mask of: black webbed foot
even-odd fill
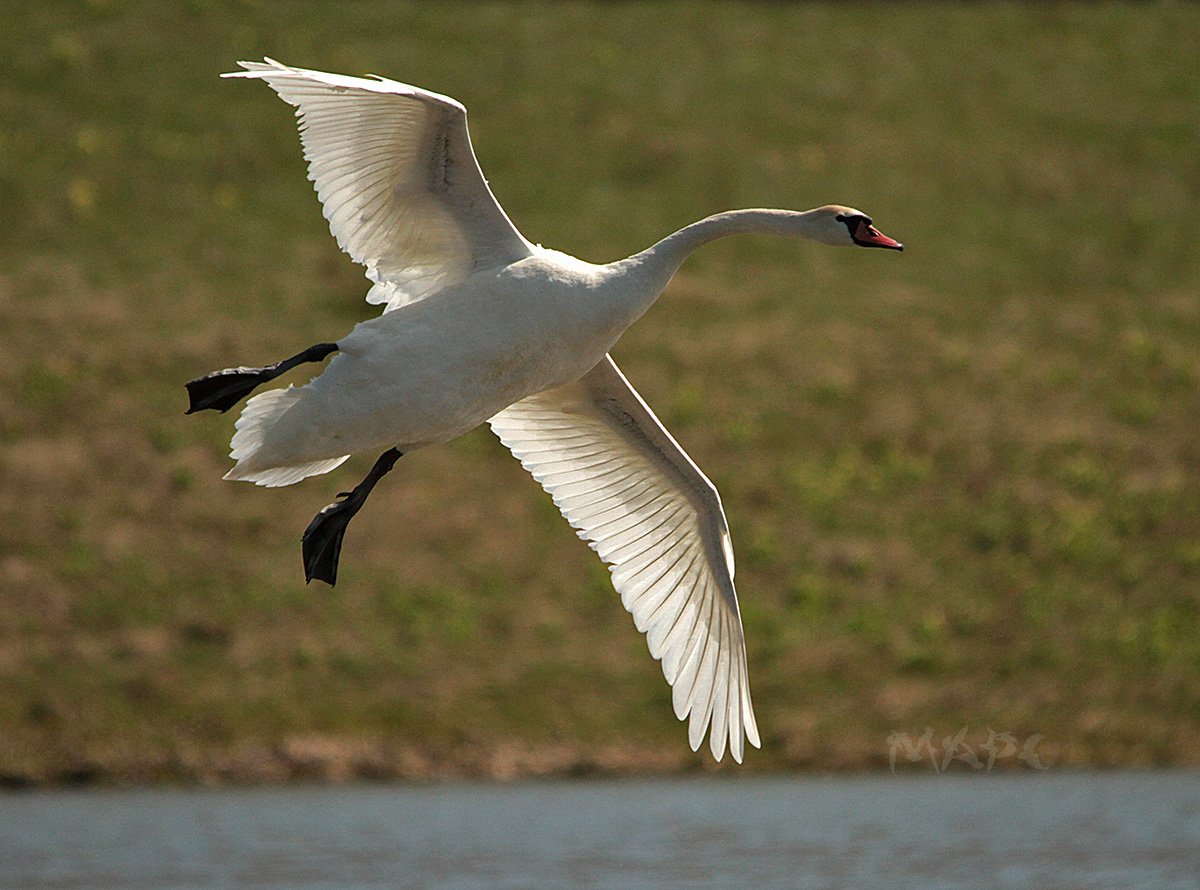
[[[338,493],[339,500],[322,508],[307,527],[302,537],[302,552],[305,569],[306,584],[315,579],[335,586],[339,559],[346,530],[350,521],[361,508],[374,486],[394,465],[403,454],[393,447],[382,454],[365,478],[352,491]]]
[[[252,392],[258,386],[272,378],[264,373],[269,369],[240,367],[218,371],[195,379],[185,384],[189,395],[190,405],[185,413],[190,414],[200,410],[211,409],[223,412],[227,411]]]
[[[222,412],[228,411],[260,385],[274,379],[289,370],[303,363],[319,362],[338,349],[337,343],[321,343],[310,347],[298,354],[273,365],[259,368],[247,367],[230,368],[204,375],[185,384],[189,395],[190,405],[185,413],[190,414],[201,410],[210,409]]]
[[[302,550],[307,584],[314,579],[327,583],[331,586],[335,586],[339,560],[345,533],[349,523],[365,501],[365,496],[355,498],[352,493],[342,493],[338,496],[343,499],[330,504],[320,510],[306,529],[302,538]]]

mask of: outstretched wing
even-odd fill
[[[613,583],[673,689],[673,705],[679,719],[689,718],[689,742],[697,750],[708,729],[713,757],[722,759],[727,741],[735,761],[742,762],[745,738],[758,747],[760,743],[750,698],[743,633],[733,581],[733,556],[727,524],[716,489],[669,434],[608,356],[578,382],[530,396],[497,414],[488,422],[502,441],[545,488],[568,521],[610,567]]]
[[[373,284],[367,301],[386,304],[385,311],[442,289],[477,271],[504,265],[530,255],[532,250],[493,197],[475,158],[468,133],[465,108],[454,99],[382,78],[365,79],[295,68],[267,59],[264,63],[238,62],[246,70],[222,76],[264,79],[284,100],[296,107],[305,158],[331,230],[341,248],[365,267]]]

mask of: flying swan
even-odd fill
[[[900,249],[903,245],[874,229],[870,216],[848,207],[831,205],[804,212],[755,208],[721,213],[693,223],[629,258],[599,266],[527,242],[496,202],[473,154],[463,106],[454,99],[380,77],[358,78],[296,68],[268,59],[223,76],[262,79],[295,109],[309,172],[338,245],[367,270],[369,303],[383,305],[382,315],[359,324],[338,341],[318,344],[272,366],[221,370],[189,382],[190,413],[203,409],[228,410],[260,385],[301,364],[332,358],[322,373],[304,386],[270,390],[249,400],[236,423],[227,478],[278,487],[333,470],[353,453],[386,448],[361,483],[319,512],[303,534],[305,575],[334,585],[344,534],[373,488],[404,453],[458,436],[486,421],[610,569],[614,586],[672,687],[673,711],[688,722],[689,745],[696,751],[708,731],[712,755],[720,762],[726,749],[741,763],[745,741],[761,746],[751,702],[729,531],[717,490],[653,414],[608,354],[623,332],[654,303],[684,259],[699,246],[725,235],[762,232],[801,237],[825,244]]]

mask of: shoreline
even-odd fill
[[[914,763],[901,756],[893,765],[885,753],[801,762],[769,753],[749,752],[745,762],[738,766],[727,755],[721,763],[698,756],[688,749],[648,751],[645,746],[500,743],[492,746],[470,745],[438,753],[432,747],[326,735],[292,735],[275,744],[249,743],[226,749],[174,753],[135,760],[63,757],[57,762],[0,766],[0,793],[71,788],[179,787],[243,787],[265,785],[487,781],[502,783],[531,780],[576,778],[603,779],[689,777],[735,772],[746,776],[848,774],[940,775],[1033,774],[1066,770],[1197,770],[1200,763],[1170,758],[1101,757],[1047,747],[1048,756],[1039,769],[1013,760],[975,766],[962,760],[938,768],[925,759]]]

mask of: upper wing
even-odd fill
[[[343,250],[366,267],[368,276],[374,283],[367,301],[387,304],[385,310],[422,297],[468,276],[472,272],[503,265],[531,255],[532,249],[495,200],[476,161],[468,134],[465,108],[454,99],[382,78],[366,79],[295,68],[267,59],[264,63],[238,62],[247,70],[222,76],[261,78],[297,110],[305,158],[332,233]]]
[[[578,382],[527,397],[488,421],[502,441],[545,488],[568,521],[610,567],[613,583],[673,688],[673,708],[681,720],[690,713],[689,742],[696,751],[711,723],[710,748],[717,761],[723,757],[727,738],[734,760],[741,762],[746,738],[757,747],[760,743],[750,698],[743,633],[733,581],[733,556],[727,525],[716,489],[669,434],[608,356]]]

